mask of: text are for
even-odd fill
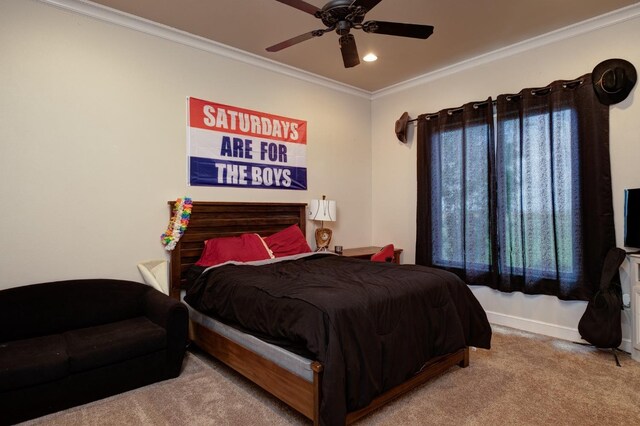
[[[253,140],[249,139],[244,139],[235,137],[223,136],[220,155],[226,157],[254,159]],[[287,146],[284,144],[280,144],[272,142],[260,141],[259,158],[262,161],[269,161],[274,162],[287,163]]]

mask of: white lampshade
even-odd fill
[[[319,221],[336,221],[336,202],[333,200],[328,200],[324,199],[320,200],[316,199],[311,201],[309,207],[309,219]]]

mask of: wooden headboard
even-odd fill
[[[192,213],[188,227],[171,254],[170,273],[170,288],[172,297],[179,298],[180,289],[186,284],[185,273],[199,258],[203,249],[205,240],[221,237],[236,236],[246,233],[257,233],[263,236],[268,236],[293,224],[298,224],[302,231],[306,236],[306,203],[261,203],[239,202],[215,202],[193,201]],[[170,214],[176,201],[168,201]]]

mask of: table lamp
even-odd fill
[[[323,195],[322,200],[315,199],[310,201],[309,212],[309,219],[317,221],[321,221],[321,227],[315,230],[315,236],[317,251],[327,251],[332,237],[332,232],[330,229],[324,228],[324,221],[336,221],[336,202],[332,200],[326,200],[326,196]]]

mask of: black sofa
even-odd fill
[[[11,424],[95,400],[179,375],[186,347],[188,328],[188,312],[185,305],[143,284],[127,281],[99,279],[54,282],[13,288],[0,291],[0,424]]]

